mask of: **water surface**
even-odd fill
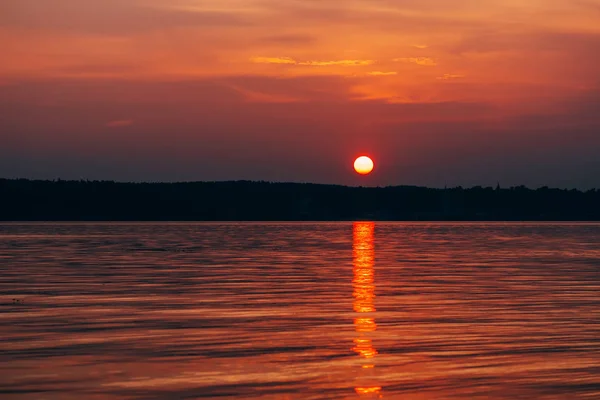
[[[359,223],[275,223],[8,224],[0,225],[0,399],[191,399],[195,398],[314,399],[388,398],[400,399],[600,399],[600,224],[521,224]]]

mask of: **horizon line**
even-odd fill
[[[453,190],[460,189],[464,190],[481,189],[504,190],[515,189],[538,190],[554,190],[567,191],[592,192],[600,190],[596,188],[583,189],[579,188],[564,188],[547,186],[529,187],[524,185],[508,186],[502,187],[498,182],[496,186],[489,186],[476,185],[468,187],[460,185],[456,186],[434,187],[410,184],[404,184],[377,186],[350,185],[340,184],[288,181],[251,180],[245,179],[230,180],[164,181],[125,181],[102,179],[89,179],[85,178],[77,179],[64,179],[59,177],[52,179],[18,178],[4,178],[0,177],[0,181],[20,181],[43,182],[100,183],[127,184],[135,185],[139,184],[160,185],[183,184],[216,184],[237,183],[295,185],[330,186],[358,189],[376,189],[399,188],[412,188],[436,190]]]

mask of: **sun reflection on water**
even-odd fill
[[[373,384],[371,376],[372,372],[375,367],[373,360],[378,353],[373,344],[370,334],[376,331],[377,327],[373,314],[376,310],[374,302],[375,296],[374,273],[374,260],[375,256],[374,239],[374,232],[375,224],[371,222],[358,222],[353,224],[353,295],[354,299],[353,306],[354,311],[360,314],[354,318],[354,324],[357,335],[353,341],[354,345],[352,349],[362,358],[361,368],[363,372],[360,377],[361,382],[370,384],[357,386],[355,390],[358,395],[368,397],[381,397],[381,387]],[[366,376],[366,372],[371,373]]]

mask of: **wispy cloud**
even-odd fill
[[[252,23],[242,14],[225,10],[218,11],[177,9],[171,6],[152,6],[149,1],[137,0],[109,0],[95,1],[91,6],[89,1],[73,0],[20,0],[9,1],[10,5],[2,8],[2,15],[0,15],[0,25],[24,29],[44,30],[54,32],[116,36],[137,34],[183,28],[205,29],[247,25]]]
[[[125,127],[130,126],[134,124],[134,121],[130,119],[126,119],[128,120],[116,120],[106,123],[106,127],[112,128]]]
[[[423,66],[436,66],[437,62],[433,59],[429,57],[411,57],[407,58],[396,58],[392,61],[399,62],[412,63]]]
[[[322,61],[316,61],[307,61],[298,63],[298,65],[309,66],[365,66],[369,65],[374,64],[375,61],[371,60],[344,60]]]
[[[297,64],[297,63],[294,59],[287,57],[254,57],[250,59],[251,62],[265,64]]]
[[[397,75],[397,72],[393,71],[386,72],[380,71],[370,71],[372,72],[368,72],[367,75],[374,76],[390,76]]]
[[[316,67],[325,66],[367,66],[375,63],[375,60],[319,60],[297,61],[289,57],[254,57],[249,60],[254,63],[271,64],[286,64],[304,66],[312,66]]]
[[[252,90],[235,85],[227,85],[239,93],[244,97],[246,101],[250,102],[261,103],[290,103],[298,101],[298,99],[292,96],[279,94],[267,93]]]
[[[420,49],[424,49],[428,48],[428,45],[420,44],[415,44],[411,46],[414,48]]]
[[[448,80],[465,78],[465,75],[457,74],[445,74],[441,76],[436,78],[436,79],[441,80]]]

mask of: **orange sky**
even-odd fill
[[[4,0],[0,5],[0,150],[0,176],[134,180],[191,180],[256,179],[354,184],[492,185],[496,183],[582,187],[600,186],[600,116],[600,0],[217,0]],[[353,157],[362,151],[373,156],[379,168],[364,181],[351,174]]]

